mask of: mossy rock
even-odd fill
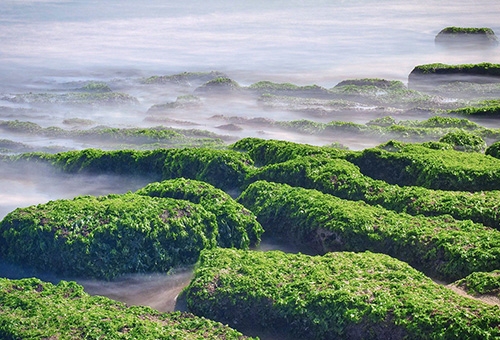
[[[366,149],[359,153],[351,153],[347,159],[357,165],[365,175],[394,184],[409,186],[422,186],[430,189],[441,190],[470,191],[500,190],[500,164],[499,160],[484,154],[475,152],[466,153],[454,150],[437,150],[425,147],[424,145],[389,141],[376,148]]]
[[[211,71],[207,72],[185,72],[172,75],[160,76],[152,76],[142,80],[142,84],[171,84],[176,85],[191,86],[194,84],[202,84],[217,78],[226,77],[227,79],[227,75],[221,72],[217,71]]]
[[[409,75],[408,85],[410,89],[432,92],[434,87],[457,82],[488,83],[500,83],[500,64],[487,63],[471,64],[465,64],[451,65],[439,63],[435,63],[416,66]]]
[[[260,237],[263,232],[263,228],[257,221],[255,216],[242,205],[236,202],[230,195],[219,189],[207,183],[200,181],[181,178],[160,182],[152,183],[137,191],[136,193],[153,197],[171,198],[187,200],[194,203],[202,205],[208,211],[212,213],[216,216],[218,227],[218,245],[224,247],[233,247],[245,249],[251,246],[256,246],[260,241]]]
[[[413,216],[388,210],[378,206],[371,206],[363,202],[345,200],[318,191],[263,181],[252,183],[237,200],[254,213],[268,235],[281,238],[286,242],[306,247],[312,252],[321,254],[330,251],[362,251],[367,250],[384,253],[393,256],[434,277],[449,281],[456,280],[476,271],[488,271],[500,269],[500,235],[498,231],[470,221],[456,221],[448,215],[433,217]]]
[[[495,118],[500,116],[500,105],[492,105],[490,106],[469,106],[461,108],[453,109],[448,110],[447,113],[457,115],[461,115],[473,117],[488,117]]]
[[[299,86],[294,84],[288,83],[276,83],[269,81],[260,81],[249,86],[248,89],[252,92],[261,95],[265,94],[269,95],[278,96],[301,97],[316,98],[328,98],[333,96],[327,89],[320,86],[316,85]]]
[[[108,84],[104,82],[90,81],[92,82],[87,82],[85,85],[78,89],[78,91],[88,92],[95,93],[101,93],[112,92],[112,90]]]
[[[498,142],[495,142],[486,148],[488,149],[485,150],[485,154],[496,158],[499,159],[500,159],[500,141],[496,141]]]
[[[454,150],[460,151],[471,152],[484,152],[487,146],[485,141],[479,136],[473,133],[470,133],[463,130],[456,130],[458,131],[451,132],[440,138],[439,142],[447,143],[453,146]]]
[[[261,328],[274,327],[286,330],[289,337],[302,339],[492,339],[500,336],[500,311],[498,306],[491,306],[460,296],[449,289],[437,284],[405,263],[382,254],[345,252],[341,253],[329,253],[323,256],[310,256],[302,254],[287,254],[279,251],[261,252],[240,251],[231,249],[215,249],[202,252],[194,277],[186,292],[188,307],[193,313],[238,327]]]
[[[2,313],[0,313],[0,338],[5,339],[192,339],[247,339],[243,334],[219,323],[187,313],[174,312],[170,313],[161,313],[151,308],[142,306],[134,306],[130,307],[122,303],[100,296],[91,296],[84,291],[83,287],[73,282],[61,281],[56,285],[35,279],[10,280],[0,277],[0,297]]]
[[[492,295],[500,298],[500,270],[496,270],[491,272],[477,272],[473,273],[462,279],[454,283],[454,285],[464,288],[469,294],[476,295]]]
[[[138,99],[126,93],[103,91],[96,91],[82,90],[77,92],[70,92],[61,94],[51,93],[31,93],[19,94],[7,99],[8,100],[15,103],[32,104],[44,106],[62,105],[90,107],[112,106],[131,105],[135,105],[139,104]]]
[[[475,48],[484,47],[494,47],[498,46],[498,39],[494,32],[491,28],[461,27],[450,26],[443,29],[435,36],[435,43],[440,46],[456,48],[460,47],[464,48],[477,47]]]
[[[285,162],[266,165],[248,173],[246,180],[248,184],[261,180],[286,184],[316,190],[352,201],[362,200],[371,205],[380,205],[384,208],[398,212],[403,212],[413,215],[423,215],[427,216],[450,215],[457,219],[464,220],[470,219],[475,222],[500,230],[500,221],[498,217],[498,203],[500,199],[500,191],[487,191],[473,192],[433,190],[421,187],[392,185],[380,180],[375,180],[362,174],[357,166],[343,159],[333,159],[318,155],[298,157]],[[452,149],[451,144],[435,142],[434,149]]]
[[[171,102],[164,104],[156,104],[149,108],[147,112],[149,114],[156,114],[172,110],[189,109],[189,110],[198,109],[202,107],[202,103],[200,98],[196,96],[192,95],[187,95],[183,96],[178,96],[175,102]]]
[[[333,158],[341,158],[350,152],[349,151],[342,149],[331,147],[320,147],[307,144],[300,144],[288,141],[272,140],[267,140],[256,138],[248,137],[242,139],[235,143],[229,146],[229,148],[237,151],[246,152],[257,166],[270,165],[268,164],[279,163],[299,157],[303,156],[322,155]]]
[[[196,94],[212,95],[234,93],[241,91],[241,86],[235,81],[229,78],[225,77],[218,77],[211,80],[202,85],[195,89]]]
[[[216,246],[218,233],[216,217],[204,209],[201,205],[182,200],[150,197],[129,193],[121,195],[112,195],[99,197],[83,196],[70,200],[59,200],[25,208],[19,208],[8,214],[0,224],[0,254],[5,260],[64,275],[101,278],[110,279],[120,274],[140,272],[165,272],[174,267],[196,262],[201,249]]]

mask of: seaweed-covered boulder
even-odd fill
[[[362,200],[372,205],[380,205],[387,209],[417,215],[421,214],[426,216],[451,215],[455,218],[463,220],[470,219],[478,223],[500,230],[500,220],[498,214],[498,203],[500,199],[500,190],[474,192],[434,190],[416,186],[404,186],[392,185],[380,180],[376,180],[362,174],[357,166],[343,159],[328,158],[323,156],[315,155],[295,158],[285,162],[272,164],[258,168],[248,173],[247,180],[248,184],[259,180],[263,180],[318,190],[325,193],[349,200]],[[443,145],[452,148],[449,144],[436,142],[435,144]]]
[[[139,272],[167,271],[173,267],[196,262],[201,249],[216,246],[218,230],[215,216],[200,205],[188,201],[145,196],[129,193],[121,195],[112,195],[99,197],[83,196],[70,200],[59,200],[40,205],[17,209],[7,215],[0,224],[0,254],[5,260],[43,270],[69,275],[110,279],[120,274]]]
[[[300,144],[288,141],[272,140],[267,140],[248,137],[250,138],[244,138],[229,146],[231,149],[243,152],[247,152],[255,164],[259,166],[282,162],[302,156],[321,155],[334,158],[343,158],[349,152],[342,149],[330,147],[321,147],[304,144]]]
[[[408,84],[409,88],[419,90],[431,91],[438,85],[442,85],[457,82],[492,83],[500,83],[500,64],[485,63],[473,64],[467,64],[451,65],[439,63],[419,65],[414,68],[409,75]]]
[[[95,149],[89,149],[53,154],[32,154],[24,155],[23,158],[28,160],[48,162],[57,168],[70,173],[90,173],[94,174],[107,173],[130,175],[137,175],[145,177],[151,177],[154,181],[184,177],[204,181],[220,188],[230,190],[237,189],[243,182],[249,165],[253,164],[252,158],[245,153],[232,150],[204,148],[185,148],[183,149],[159,149],[144,151],[128,150],[106,151]]]
[[[152,183],[137,191],[136,193],[153,197],[173,198],[187,200],[203,206],[207,211],[211,212],[216,216],[218,227],[218,245],[224,247],[229,247],[246,248],[257,245],[263,232],[263,228],[257,221],[255,215],[233,199],[230,195],[221,190],[216,188],[209,184],[201,181],[179,178],[160,182]]]
[[[299,86],[294,84],[288,83],[276,83],[269,81],[260,81],[249,86],[248,89],[252,92],[260,95],[267,94],[278,96],[302,97],[315,98],[331,98],[332,94],[327,89],[320,86],[316,85]]]
[[[196,96],[192,95],[186,95],[177,97],[176,101],[163,104],[156,104],[150,107],[147,112],[149,114],[157,114],[166,113],[172,110],[196,110],[202,108],[202,103],[200,98]]]
[[[213,95],[222,94],[233,93],[241,91],[241,87],[237,82],[229,78],[225,77],[219,77],[209,81],[195,89],[195,94]]]
[[[359,166],[362,173],[373,178],[383,180],[393,184],[415,186],[421,186],[431,189],[465,191],[500,190],[500,161],[493,157],[475,152],[462,152],[454,150],[438,150],[429,148],[424,145],[390,141],[375,148],[366,149],[359,153],[351,153],[348,160]]]
[[[217,78],[227,78],[226,74],[218,71],[211,71],[207,72],[185,72],[177,74],[172,75],[160,76],[152,76],[142,80],[142,84],[151,84],[155,85],[162,84],[167,84],[189,86],[195,86],[198,84],[202,84]]]
[[[489,295],[494,296],[500,299],[500,270],[496,270],[491,272],[475,272],[462,279],[455,282],[454,285],[461,287],[470,294],[475,295]]]
[[[463,130],[459,130],[452,132],[448,133],[444,136],[439,139],[439,142],[443,142],[452,145],[454,149],[458,151],[473,152],[481,152],[485,151],[486,147],[486,142],[479,136],[473,133],[470,133]]]
[[[485,150],[485,154],[496,158],[500,159],[500,141],[496,141],[498,142],[495,142],[486,148],[488,149]]]
[[[443,29],[436,35],[435,40],[436,45],[453,48],[470,48],[493,47],[498,46],[499,42],[495,33],[491,28],[459,27],[451,26]]]
[[[444,287],[437,284],[405,263],[382,254],[366,253],[329,253],[323,256],[311,256],[300,254],[286,254],[280,251],[264,252],[241,251],[229,249],[215,249],[202,252],[194,278],[187,289],[188,308],[194,313],[237,327],[254,329],[276,327],[285,330],[290,338],[307,339],[492,339],[500,336],[500,311],[498,306],[491,306],[463,297]]]
[[[91,296],[84,292],[83,287],[73,282],[60,281],[57,285],[34,279],[11,280],[0,278],[0,299],[1,303],[0,324],[0,338],[5,339],[193,339],[247,339],[240,332],[216,322],[187,313],[161,313],[149,307],[137,306],[129,307],[122,303],[100,296]]]
[[[163,179],[169,179],[182,177],[204,181],[224,190],[234,190],[239,188],[243,183],[249,165],[253,164],[252,160],[247,154],[232,150],[223,150],[204,148],[187,148],[183,149],[177,149],[167,150],[163,166]]]
[[[451,281],[464,277],[475,271],[488,271],[500,269],[500,235],[498,231],[470,221],[457,221],[447,215],[434,217],[413,216],[388,210],[378,206],[371,206],[361,201],[344,200],[318,191],[263,181],[258,181],[250,185],[237,200],[253,212],[268,234],[282,239],[286,242],[308,247],[311,252],[318,253],[343,250],[348,251],[362,251],[367,250],[384,253],[395,257],[432,276]]]

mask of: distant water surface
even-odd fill
[[[10,86],[42,76],[94,75],[107,76],[126,73],[167,74],[185,71],[216,70],[227,72],[235,79],[245,84],[265,79],[306,84],[315,83],[331,87],[341,80],[356,77],[379,77],[404,80],[415,65],[433,62],[457,63],[490,61],[500,63],[500,54],[497,49],[463,51],[459,53],[441,50],[434,45],[434,36],[445,26],[489,27],[500,34],[500,1],[494,0],[457,1],[452,0],[396,1],[392,0],[276,1],[260,1],[238,2],[226,0],[198,1],[175,1],[152,0],[145,2],[126,0],[89,1],[83,0],[4,0],[0,6],[0,77],[10,80],[1,86]]]

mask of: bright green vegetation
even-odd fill
[[[103,173],[114,174],[135,175],[150,177],[155,181],[182,177],[204,181],[224,190],[236,189],[242,185],[248,168],[253,162],[247,154],[231,150],[200,148],[185,148],[183,149],[159,149],[142,151],[130,150],[105,151],[97,149],[89,149],[51,154],[34,153],[21,155],[16,159],[23,160],[47,162],[56,168],[69,173],[85,173],[98,174]]]
[[[491,272],[475,272],[460,280],[454,283],[458,286],[464,287],[464,288],[469,294],[480,295],[494,295],[500,298],[500,270],[496,270]]]
[[[271,164],[284,162],[302,156],[311,156],[315,155],[336,158],[342,158],[350,152],[348,151],[336,148],[326,147],[319,147],[306,144],[300,144],[286,141],[272,140],[265,140],[257,138],[244,138],[229,146],[232,149],[243,152],[247,152],[257,167]]]
[[[490,45],[494,46],[498,45],[498,40],[494,32],[491,28],[481,27],[482,28],[474,27],[457,27],[453,26],[451,27],[447,27],[440,31],[436,37],[435,42],[439,44],[453,44],[457,45],[461,43],[486,43]]]
[[[438,150],[426,147],[422,145],[391,141],[376,148],[366,149],[360,153],[354,154],[348,159],[358,166],[364,174],[377,179],[381,179],[393,184],[419,186],[432,189],[464,191],[500,190],[500,160],[482,153],[472,152],[467,153],[454,150]]]
[[[410,74],[410,79],[412,74],[454,74],[477,75],[500,76],[500,64],[487,63],[471,64],[465,64],[453,65],[439,63],[427,64],[416,66]]]
[[[99,197],[83,196],[70,200],[59,200],[40,205],[17,209],[7,215],[0,224],[0,251],[2,258],[15,263],[29,265],[39,269],[62,274],[110,279],[123,273],[148,272],[165,272],[174,267],[196,262],[201,249],[216,246],[219,233],[215,216],[204,209],[201,205],[182,200],[150,197],[130,193],[122,195],[112,195]]]
[[[476,271],[488,271],[500,269],[500,232],[471,221],[458,221],[447,215],[434,217],[413,216],[388,210],[378,206],[372,206],[360,201],[348,201],[318,191],[263,181],[258,181],[250,185],[241,195],[238,200],[256,215],[258,220],[269,234],[300,245],[306,245],[316,252],[323,253],[329,251],[361,251],[368,250],[387,254],[406,262],[431,276],[450,281],[462,278]]]
[[[239,251],[232,249],[215,249],[202,252],[193,280],[187,290],[188,307],[196,314],[234,325],[266,328],[276,326],[287,330],[297,338],[311,339],[493,339],[500,336],[500,309],[460,296],[448,289],[435,283],[406,264],[383,254],[339,252],[318,256],[309,256],[301,254],[287,254],[278,251],[264,252]]]
[[[449,34],[481,34],[490,35],[488,34],[494,35],[494,31],[490,28],[486,28],[464,27],[460,27],[450,26],[452,27],[447,27],[440,31],[440,33]]]
[[[488,106],[479,106],[481,107],[470,106],[462,108],[454,109],[449,110],[448,113],[452,114],[472,116],[498,117],[500,114],[500,105],[496,104],[498,105]]]
[[[457,83],[459,88],[463,87],[459,83],[477,83],[481,84],[488,83],[500,83],[500,64],[487,63],[451,65],[439,63],[419,65],[414,68],[409,75],[409,80],[408,85],[411,89],[420,90],[424,90],[430,92],[441,94],[444,90],[443,85],[451,86],[453,90],[452,93],[456,94],[456,89]],[[474,96],[478,95],[481,96],[482,89],[475,89],[479,90]],[[463,90],[466,91],[468,87],[464,87]]]
[[[488,191],[474,192],[433,190],[421,187],[392,185],[380,180],[375,180],[362,174],[357,166],[343,159],[329,158],[322,155],[312,155],[299,157],[280,163],[272,164],[250,171],[247,177],[247,183],[249,184],[257,180],[263,180],[318,190],[341,198],[354,201],[362,200],[371,205],[380,205],[387,209],[414,215],[422,214],[428,216],[444,215],[448,214],[457,219],[469,219],[500,230],[500,191]]]
[[[440,138],[438,142],[447,143],[452,145],[454,149],[459,151],[474,152],[484,152],[486,148],[486,144],[484,140],[479,136],[473,133],[471,133],[461,130],[451,132]]]
[[[222,324],[186,313],[161,313],[149,307],[129,307],[122,303],[100,296],[91,296],[84,292],[83,287],[73,282],[62,281],[56,285],[35,279],[11,280],[0,278],[0,338],[5,339],[180,339],[246,339],[242,334]]]
[[[219,231],[218,238],[218,245],[224,247],[248,248],[250,245],[254,246],[259,243],[260,237],[263,232],[262,226],[256,221],[256,217],[251,212],[231,198],[227,193],[207,183],[200,181],[180,178],[161,182],[152,183],[141,189],[136,192],[141,195],[147,195],[153,197],[166,197],[187,200],[194,203],[202,205],[206,210],[212,213],[216,216]]]

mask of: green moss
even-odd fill
[[[494,31],[490,28],[486,28],[466,27],[462,27],[450,26],[452,27],[447,27],[440,31],[440,33],[451,34],[484,34],[488,35],[490,34],[494,35]]]
[[[200,205],[181,200],[149,197],[130,193],[122,195],[112,195],[100,197],[83,196],[70,200],[59,200],[40,205],[17,209],[7,215],[0,224],[0,251],[3,258],[11,262],[32,266],[38,269],[69,275],[104,278],[109,279],[124,273],[161,271],[165,272],[173,267],[196,262],[201,248],[215,247],[218,231],[215,216]]]
[[[94,92],[99,93],[112,92],[112,90],[109,86],[109,85],[103,82],[99,82],[91,81],[93,82],[89,82],[79,89],[81,91]]]
[[[202,253],[194,278],[187,290],[188,307],[196,314],[234,325],[249,325],[253,328],[273,326],[283,327],[297,338],[312,339],[432,339],[493,339],[500,336],[500,315],[498,306],[491,306],[465,298],[434,282],[406,264],[382,254],[364,253],[329,253],[323,256],[309,256],[301,254],[286,254],[278,251],[266,252],[252,252],[227,249],[214,249]]]
[[[216,78],[223,77],[227,77],[224,73],[216,71],[212,71],[208,72],[185,72],[177,74],[164,76],[152,76],[142,80],[142,83],[147,84],[163,84],[168,83],[186,85],[190,85],[190,82],[195,81],[206,82]]]
[[[487,63],[471,64],[464,64],[452,65],[440,63],[435,63],[431,64],[417,65],[413,70],[412,73],[417,74],[456,74],[475,75],[479,75],[500,76],[500,64]]]
[[[186,313],[161,313],[148,307],[137,306],[129,307],[122,303],[98,296],[91,296],[84,292],[83,287],[73,282],[62,281],[55,285],[35,279],[11,280],[0,278],[0,285],[0,338],[5,339],[193,339],[242,339],[246,338],[240,333],[222,324]]]
[[[322,155],[334,158],[343,158],[349,151],[328,147],[319,147],[306,144],[299,144],[287,141],[271,140],[266,140],[255,138],[244,138],[239,141],[229,146],[232,149],[240,151],[247,152],[255,164],[259,166],[283,162],[301,156]]]
[[[473,133],[469,133],[462,130],[451,132],[440,138],[439,142],[447,143],[453,146],[454,149],[459,151],[474,152],[483,152],[486,148],[486,144],[484,140],[479,136]]]
[[[498,160],[492,157],[477,152],[465,153],[453,150],[434,150],[418,144],[398,143],[391,141],[376,148],[366,149],[360,153],[352,153],[349,160],[358,165],[363,173],[371,177],[384,180],[392,184],[422,186],[427,188],[434,189],[466,191],[496,190],[500,188],[500,164]]]
[[[493,106],[484,106],[476,107],[472,106],[461,108],[448,110],[447,112],[450,114],[464,115],[469,116],[485,116],[490,117],[488,116],[495,117],[499,115],[500,115],[500,105],[497,105]]]
[[[417,215],[422,214],[428,216],[451,215],[455,218],[463,220],[471,219],[475,222],[500,230],[499,210],[500,191],[484,191],[472,193],[471,192],[432,190],[421,187],[391,185],[385,182],[373,179],[362,174],[357,166],[342,159],[333,159],[318,155],[299,157],[285,162],[267,165],[249,173],[247,180],[248,184],[258,180],[282,183],[316,190],[353,201],[362,200],[372,205],[380,205],[387,209]],[[451,148],[450,144],[440,143],[447,146]]]
[[[477,272],[473,273],[462,279],[454,283],[455,285],[463,287],[469,294],[479,295],[483,295],[487,294],[496,296],[500,299],[500,270],[496,270],[491,272]]]
[[[500,235],[497,231],[469,221],[458,221],[446,215],[438,217],[428,217],[399,214],[378,206],[371,206],[363,202],[345,200],[313,190],[262,181],[258,181],[250,185],[240,196],[239,201],[255,214],[267,233],[282,238],[288,242],[307,246],[312,250],[320,253],[337,250],[358,251],[368,250],[388,254],[406,262],[429,275],[451,281],[465,276],[476,271],[490,271],[500,268]]]
[[[152,183],[141,189],[136,193],[154,197],[173,198],[187,200],[197,204],[201,204],[207,211],[213,213],[216,217],[219,231],[218,236],[218,245],[224,247],[234,247],[246,249],[250,246],[256,246],[260,241],[260,237],[263,232],[263,228],[257,221],[255,216],[243,206],[231,198],[227,193],[204,182],[179,178],[172,180],[165,181],[158,183]]]

